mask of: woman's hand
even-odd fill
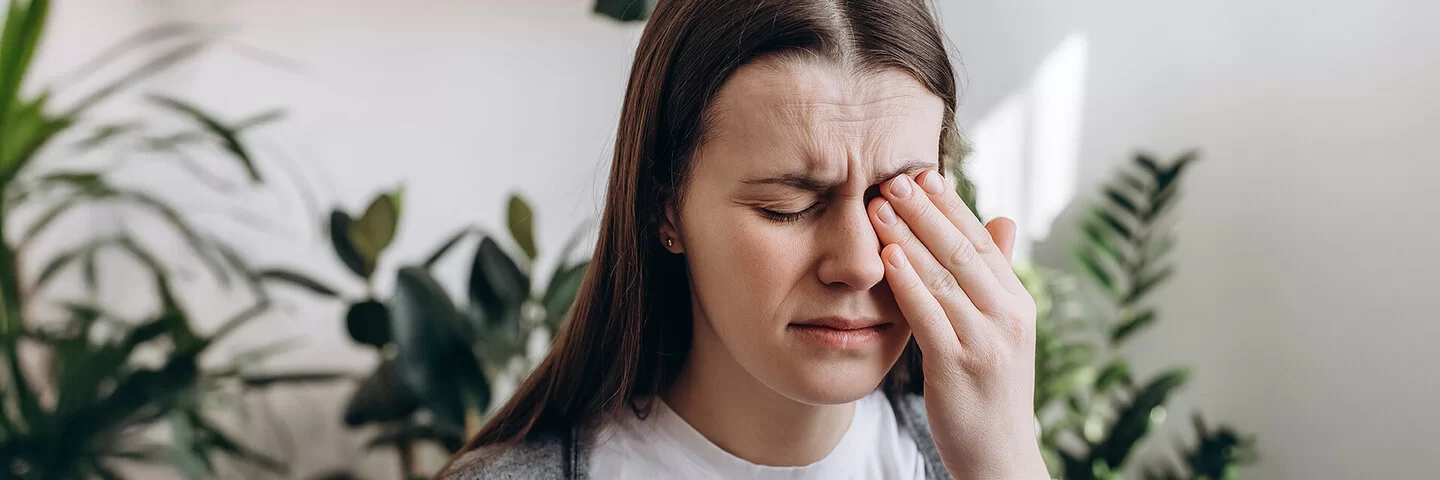
[[[1009,259],[1013,246],[1015,225],[1003,217],[983,226],[938,172],[927,170],[913,179],[904,174],[882,185],[883,199],[872,202],[869,213],[882,242],[886,278],[922,352],[926,406],[933,437],[947,469],[956,479],[1048,479],[1035,434],[1033,406],[1036,305],[1012,270]]]

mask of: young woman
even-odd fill
[[[972,215],[940,172],[963,148],[954,121],[957,87],[940,32],[924,0],[660,0],[640,41],[623,106],[599,237],[587,279],[547,358],[441,474],[441,478],[730,478],[1045,479],[1032,417],[1035,305],[1009,266],[1014,224],[1002,218],[985,225]]]

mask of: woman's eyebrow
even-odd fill
[[[831,190],[838,186],[841,182],[821,177],[813,169],[803,172],[792,172],[764,178],[748,179],[741,182],[747,185],[780,185],[802,190],[814,192],[823,192]],[[910,160],[891,170],[879,173],[872,177],[870,184],[876,185],[902,174],[912,175],[925,170],[939,167],[936,162],[916,160]]]

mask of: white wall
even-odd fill
[[[1162,322],[1132,343],[1134,361],[1154,369],[1173,364],[1194,364],[1192,383],[1170,410],[1171,426],[1184,433],[1192,408],[1259,436],[1263,463],[1247,472],[1247,478],[1291,479],[1429,478],[1439,427],[1432,410],[1440,385],[1433,343],[1440,329],[1432,298],[1440,255],[1427,246],[1440,231],[1440,190],[1433,183],[1440,170],[1440,89],[1440,37],[1427,20],[1440,17],[1440,4],[1418,1],[1347,2],[1329,1],[1080,2],[1025,0],[1002,2],[942,2],[943,23],[962,53],[969,87],[961,118],[969,127],[984,123],[1008,95],[1025,88],[1043,59],[1073,34],[1088,44],[1077,183],[1085,196],[1137,148],[1169,156],[1191,147],[1201,147],[1203,158],[1190,173],[1179,222],[1178,275],[1158,296]],[[1065,265],[1073,214],[1065,214],[1035,256],[1046,263]],[[979,153],[1006,146],[978,144]]]
[[[971,130],[987,121],[1005,99],[1035,91],[1032,77],[1066,38],[1085,39],[1073,176],[1045,187],[1087,193],[1136,147],[1168,155],[1189,147],[1202,147],[1204,159],[1191,173],[1181,213],[1178,275],[1160,295],[1163,320],[1131,347],[1141,369],[1190,362],[1197,373],[1170,416],[1183,421],[1192,409],[1259,435],[1263,463],[1247,472],[1247,478],[1424,478],[1440,423],[1429,418],[1440,383],[1428,346],[1440,331],[1427,297],[1440,261],[1425,241],[1440,233],[1440,190],[1428,184],[1439,173],[1440,113],[1440,34],[1421,27],[1440,14],[1434,2],[1233,1],[1179,2],[1018,0],[1003,2],[941,2],[944,27],[963,57],[967,88],[960,120]],[[404,182],[408,215],[382,271],[421,256],[449,231],[471,222],[498,230],[504,197],[514,189],[536,204],[542,248],[557,248],[574,226],[597,215],[610,144],[638,27],[613,25],[588,13],[589,0],[498,2],[79,0],[59,3],[38,75],[52,76],[126,33],[160,20],[185,19],[239,27],[236,42],[288,56],[286,68],[268,67],[230,46],[156,83],[231,116],[284,105],[292,115],[260,136],[270,170],[281,176],[285,159],[313,188],[319,203],[357,209],[375,191]],[[341,326],[342,305],[289,295],[289,307],[246,329],[229,350],[283,338],[302,338],[304,348],[275,359],[275,369],[368,369],[374,361],[365,349],[350,346]],[[321,271],[326,279],[359,293],[317,235],[303,194],[282,186],[252,210],[285,226],[275,233],[233,232],[257,258]],[[356,437],[333,446],[340,433],[338,405],[345,392],[334,389],[278,399],[298,439],[297,474],[349,464],[388,478],[394,465],[360,458]],[[1067,212],[1033,252],[1040,261],[1062,265],[1071,219]],[[1002,158],[1006,146],[981,144],[978,155]],[[447,285],[460,286],[461,267],[442,269]]]

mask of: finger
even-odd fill
[[[914,233],[911,229],[895,212],[888,200],[881,198],[872,202],[870,215],[882,244],[895,244],[904,250],[908,262],[932,295],[937,298],[941,305],[949,312],[958,313],[964,305],[974,308],[971,297],[961,285],[956,276],[940,262],[932,252]],[[952,318],[952,323],[960,319],[959,316]],[[959,236],[958,229],[951,234]]]
[[[992,311],[1003,306],[1011,295],[999,282],[974,242],[964,234],[948,218],[908,176],[900,175],[886,184],[882,190],[901,221],[876,227],[883,243],[900,243],[921,274],[932,287],[936,296],[950,295],[949,278],[925,267],[926,259],[923,253],[916,251],[907,237],[907,230],[912,233],[923,247],[953,279],[981,311]],[[902,224],[909,228],[898,228]],[[990,239],[987,231],[985,238]]]
[[[1000,249],[1007,263],[1012,261],[1016,227],[1015,223],[1011,220],[1005,217],[997,217],[986,224],[985,228],[991,235]]]
[[[938,171],[928,170],[918,175],[917,180],[934,204],[973,244],[999,283],[1011,294],[1018,294],[1025,289],[1015,274],[1007,256],[1001,251],[996,240],[954,190],[946,186],[950,184]]]
[[[942,359],[956,359],[962,349],[960,339],[945,310],[921,279],[901,247],[891,243],[882,249],[881,255],[885,265],[885,276],[900,309],[907,321],[922,352],[928,357],[932,356]]]

